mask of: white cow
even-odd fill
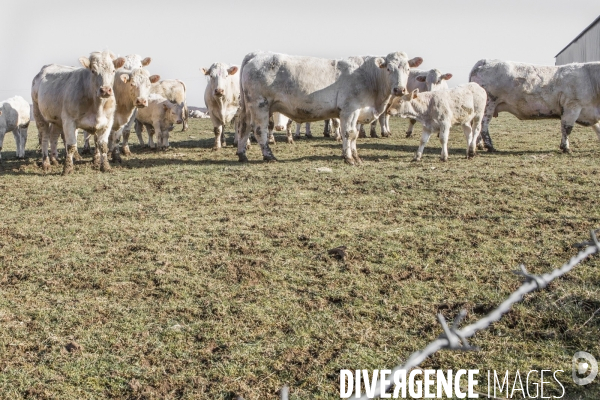
[[[401,96],[405,91],[410,68],[420,65],[423,60],[419,57],[409,60],[405,53],[397,52],[388,54],[385,58],[368,56],[334,60],[310,57],[291,56],[274,53],[257,52],[248,54],[244,59],[241,68],[240,137],[238,144],[238,157],[241,162],[247,161],[246,144],[252,130],[260,143],[264,161],[276,160],[268,144],[268,127],[270,115],[274,112],[280,112],[297,122],[306,122],[322,120],[330,118],[340,118],[343,143],[343,156],[345,161],[353,166],[362,162],[357,153],[356,144],[357,133],[356,126],[358,122],[369,123],[383,113],[393,96]]]
[[[2,150],[5,133],[12,130],[16,145],[16,158],[25,158],[25,146],[27,138],[27,132],[30,120],[30,107],[28,102],[23,98],[19,96],[16,96],[0,102],[0,151]]]
[[[521,120],[542,119],[560,119],[562,137],[560,147],[564,152],[570,152],[568,137],[575,123],[585,126],[591,126],[600,138],[600,62],[576,63],[559,66],[542,66],[506,61],[485,59],[477,62],[471,71],[469,81],[479,83],[486,91],[488,95],[481,135],[485,146],[490,151],[494,151],[488,128],[492,117],[497,116],[499,112],[509,112]]]
[[[240,85],[238,71],[238,66],[230,66],[224,63],[213,63],[208,69],[202,67],[201,70],[208,79],[208,83],[205,90],[204,99],[207,108],[212,122],[215,139],[213,150],[217,150],[226,145],[224,132],[224,128],[233,121],[239,107]]]
[[[175,123],[182,124],[182,106],[174,103],[162,96],[157,94],[150,94],[148,98],[148,107],[138,109],[135,126],[137,137],[141,136],[142,126],[145,126],[149,136],[149,141],[148,146],[155,149],[156,145],[153,140],[154,134],[157,134],[158,148],[165,149],[169,147],[169,132],[172,130]]]
[[[487,97],[485,90],[474,82],[454,88],[431,92],[419,93],[418,89],[401,97],[392,111],[393,114],[398,113],[401,117],[415,119],[423,124],[423,131],[420,145],[413,160],[420,161],[425,146],[433,132],[439,132],[439,138],[442,145],[441,161],[447,161],[448,157],[447,143],[451,126],[459,124],[463,127],[463,131],[467,142],[467,158],[475,156],[476,140],[480,131]]]
[[[174,79],[164,80],[157,83],[153,83],[151,86],[150,93],[159,95],[165,98],[174,104],[179,105],[178,109],[181,110],[181,114],[180,119],[184,125],[183,131],[187,130],[187,123],[188,113],[186,101],[186,86],[182,81]],[[128,143],[131,132],[123,130],[123,153],[126,155],[130,154],[130,151]],[[136,132],[140,145],[144,145],[144,141],[141,130],[138,130],[136,125]]]
[[[63,175],[73,171],[73,156],[77,149],[77,129],[83,129],[98,136],[97,159],[102,171],[110,170],[108,159],[108,138],[112,126],[116,104],[113,89],[115,70],[123,65],[125,61],[123,58],[117,58],[108,51],[91,53],[90,57],[82,57],[78,59],[84,68],[75,68],[52,64],[43,67],[33,80],[32,85],[33,112],[37,127],[42,137],[42,165],[45,170],[49,169],[48,145],[51,133],[50,124],[54,124],[64,132],[67,153],[63,171]]]
[[[453,75],[449,73],[442,74],[438,69],[432,69],[428,71],[415,69],[411,69],[407,83],[407,91],[411,92],[417,89],[421,92],[448,89],[447,80],[451,79]],[[370,133],[370,137],[378,137],[376,131],[377,122],[379,122],[381,129],[381,135],[388,138],[391,134],[389,126],[390,113],[388,108],[388,112],[383,114],[371,124]],[[411,137],[416,120],[410,119],[408,128],[406,133],[406,137]],[[390,109],[394,108],[400,98],[395,98],[390,105]],[[361,126],[361,133],[360,137],[367,137]]]

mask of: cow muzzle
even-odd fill
[[[105,98],[112,96],[113,92],[112,87],[101,86],[99,90],[100,97]]]
[[[282,125],[276,125],[274,128],[275,130],[279,132],[284,130],[286,128]]]
[[[138,108],[142,108],[146,107],[148,102],[147,99],[138,98],[137,100],[136,98],[135,106]]]
[[[220,97],[224,95],[224,89],[215,89],[214,92],[215,95]]]
[[[393,95],[396,96],[400,96],[406,94],[406,88],[401,88],[397,87],[393,89]]]

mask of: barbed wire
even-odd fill
[[[583,249],[560,268],[541,275],[531,275],[521,263],[520,270],[512,271],[516,274],[525,277],[525,282],[494,310],[479,320],[461,329],[457,328],[467,314],[466,310],[461,310],[450,327],[441,313],[436,316],[442,328],[443,332],[439,337],[427,345],[424,349],[412,353],[404,364],[396,367],[390,372],[392,377],[396,371],[404,370],[408,371],[420,365],[426,358],[443,349],[448,349],[462,351],[478,351],[479,348],[471,346],[467,340],[481,330],[488,328],[491,324],[500,320],[502,316],[510,310],[513,305],[521,301],[525,295],[546,287],[550,282],[572,270],[577,265],[590,256],[600,251],[600,244],[596,235],[596,231],[592,230],[590,234],[591,241],[576,244],[575,247]],[[393,383],[384,388],[378,387],[373,397],[365,395],[359,399],[363,400],[376,398],[389,391]],[[281,400],[288,400],[289,388],[286,384],[279,392]],[[240,395],[236,400],[244,400]]]

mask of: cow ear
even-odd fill
[[[121,79],[123,83],[127,83],[130,79],[130,76],[127,74],[122,74],[121,76],[120,74],[120,79]]]
[[[90,69],[90,62],[89,58],[85,57],[80,57],[79,60],[82,66],[88,69]]]
[[[449,80],[451,79],[453,75],[451,73],[447,73],[443,75],[442,76],[441,78],[445,80]]]
[[[413,68],[417,67],[422,64],[423,60],[421,57],[416,57],[408,61],[410,67]]]
[[[141,62],[142,66],[146,66],[150,64],[152,60],[151,57],[148,57],[144,58]]]
[[[208,75],[209,73],[209,71],[207,69],[203,68],[201,68],[201,72],[202,70],[203,74]]]
[[[237,66],[233,66],[231,67],[227,70],[229,75],[235,75],[238,70],[238,67]]]
[[[419,82],[426,82],[426,76],[420,75],[418,76],[417,76],[416,80]]]
[[[113,61],[117,59],[116,55],[114,53],[110,52],[109,51],[109,55]]]
[[[149,77],[151,83],[155,83],[159,81],[160,80],[160,76],[158,75],[152,75],[151,77],[150,75],[150,79]]]
[[[417,88],[413,90],[411,94],[411,98],[413,99],[417,98],[419,91],[419,89]]]
[[[117,69],[121,68],[125,63],[126,60],[122,57],[119,57],[113,61],[114,67]]]
[[[385,59],[381,58],[382,57],[377,57],[375,60],[376,65],[380,68],[386,68],[387,66]]]

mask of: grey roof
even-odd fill
[[[599,16],[587,27],[576,37],[555,56],[555,58],[557,57],[573,43],[579,39],[582,36],[591,28],[595,25],[600,21],[600,16]]]

